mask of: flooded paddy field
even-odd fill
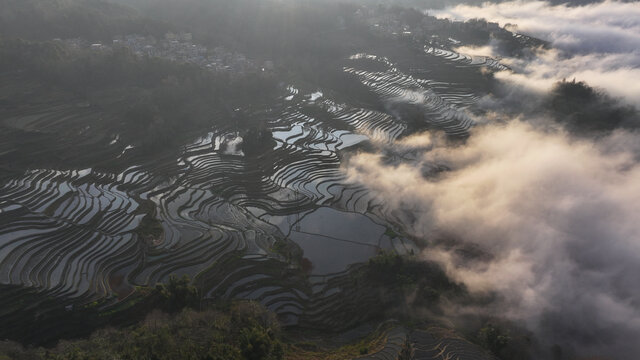
[[[19,108],[2,107],[0,146],[2,176],[0,180],[0,283],[59,300],[50,310],[78,307],[98,300],[106,310],[134,295],[138,288],[166,281],[172,275],[187,275],[195,281],[204,302],[222,299],[252,299],[277,313],[285,325],[322,329],[344,330],[376,315],[376,299],[354,285],[350,272],[381,252],[415,253],[420,247],[403,229],[404,223],[362,185],[348,180],[342,168],[350,154],[397,141],[408,135],[425,130],[441,131],[451,138],[464,138],[475,124],[470,112],[485,91],[475,83],[482,69],[505,70],[496,60],[459,55],[450,50],[427,48],[408,67],[390,54],[358,53],[342,61],[344,76],[356,81],[387,105],[383,109],[360,102],[356,105],[335,96],[339,91],[293,84],[281,86],[281,98],[270,107],[238,109],[253,131],[226,124],[190,132],[178,150],[155,156],[126,141],[126,134],[102,131],[112,120],[94,107],[63,98]],[[20,298],[41,303],[17,291],[0,293],[0,304]],[[26,169],[13,166],[10,159],[17,155],[28,160]],[[459,72],[474,72],[473,82],[467,84]],[[419,118],[406,118],[411,112],[420,112]]]

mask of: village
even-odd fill
[[[404,9],[399,11],[392,8],[361,6],[355,13],[356,19],[365,23],[372,30],[379,35],[410,39],[420,43],[425,43],[440,42],[438,33],[449,33],[453,30],[470,32],[479,31],[494,32],[502,30],[497,22],[490,22],[480,19],[470,20],[465,22],[431,16],[416,12],[416,10],[408,9]],[[448,37],[444,41],[456,46],[461,41]]]
[[[210,49],[193,41],[193,35],[189,33],[176,33],[168,32],[160,39],[150,36],[135,34],[116,36],[111,43],[90,43],[82,38],[67,39],[63,40],[59,39],[54,40],[63,42],[72,48],[85,49],[89,48],[94,51],[107,52],[119,48],[127,48],[134,54],[141,57],[147,57],[160,58],[179,63],[195,65],[214,72],[224,72],[241,76],[249,73],[264,72],[270,72],[274,70],[274,64],[271,60],[259,64],[240,53],[229,50],[221,46]]]

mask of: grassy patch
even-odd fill
[[[286,345],[285,360],[338,360],[351,359],[377,352],[383,349],[387,340],[385,333],[381,331],[377,331],[357,342],[345,345],[336,349],[329,349],[323,348],[314,343],[308,342],[304,342]]]
[[[387,236],[392,239],[395,238],[399,237],[399,236],[395,231],[390,228],[387,227],[384,233]]]

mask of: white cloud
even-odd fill
[[[345,171],[351,180],[365,184],[396,213],[408,213],[405,223],[417,236],[428,239],[442,233],[493,254],[490,261],[471,261],[444,247],[426,247],[423,256],[441,263],[453,278],[463,282],[474,292],[497,291],[502,300],[495,303],[496,314],[527,322],[545,340],[567,343],[579,347],[586,355],[615,354],[622,359],[640,351],[640,345],[632,339],[640,338],[640,289],[637,285],[637,275],[640,271],[640,186],[640,166],[636,161],[639,137],[631,133],[617,132],[596,142],[570,139],[567,134],[542,132],[523,122],[515,121],[503,126],[490,125],[475,130],[465,146],[447,147],[436,137],[417,135],[397,146],[392,146],[387,152],[419,151],[416,162],[387,164],[381,155],[360,154],[350,159]],[[444,164],[451,169],[435,179],[423,177],[422,169],[434,164]],[[594,335],[599,341],[584,341]]]
[[[464,20],[472,18],[484,18],[490,21],[498,21],[502,26],[508,23],[517,24],[518,32],[534,36],[551,42],[554,49],[549,51],[540,51],[534,59],[521,60],[515,59],[503,60],[514,69],[515,73],[503,72],[497,76],[508,83],[514,83],[535,91],[548,91],[555,82],[564,78],[585,81],[593,86],[604,89],[613,95],[625,99],[629,104],[640,106],[640,16],[640,7],[637,2],[629,3],[610,1],[587,5],[572,7],[561,5],[554,6],[542,1],[516,1],[499,3],[486,3],[481,6],[461,5],[432,13],[442,17],[448,17]],[[487,52],[487,48],[475,50]],[[475,49],[464,49],[472,53]],[[495,42],[493,52],[497,52]]]
[[[506,71],[495,74],[497,78],[508,84],[516,84],[540,92],[546,92],[550,90],[554,83],[562,79],[584,81],[593,86],[605,90],[612,95],[626,100],[629,104],[640,105],[640,69],[640,51],[626,54],[590,54],[567,57],[562,53],[554,50],[540,52],[536,58],[524,60],[510,58],[502,61],[512,68],[514,72]]]
[[[474,18],[484,18],[490,21],[497,21],[500,25],[513,24],[517,25],[518,32],[524,33],[550,41],[558,48],[574,53],[585,52],[613,53],[630,52],[640,48],[640,8],[637,3],[628,3],[609,1],[581,6],[571,7],[564,5],[551,6],[548,2],[538,1],[513,1],[498,3],[485,3],[480,6],[460,5],[438,11],[430,11],[433,15],[463,20]]]
[[[495,77],[506,85],[507,93],[490,95],[480,100],[479,107],[491,110],[473,131],[465,144],[452,147],[442,138],[431,134],[417,134],[385,147],[381,154],[358,154],[350,159],[344,170],[352,181],[362,183],[385,201],[389,215],[426,242],[446,236],[457,244],[432,242],[421,255],[442,265],[451,277],[466,284],[473,293],[498,293],[498,300],[482,309],[460,309],[464,311],[481,311],[526,323],[546,346],[559,342],[585,356],[603,355],[632,360],[640,351],[640,288],[637,275],[640,271],[640,134],[617,130],[597,139],[576,139],[551,124],[539,108],[546,94],[561,79],[584,81],[640,107],[640,6],[636,3],[605,2],[577,7],[555,6],[539,1],[517,1],[496,4],[486,3],[479,7],[462,5],[440,11],[437,15],[462,19],[479,18],[518,25],[519,32],[551,41],[550,50],[539,49],[525,58],[504,57],[496,40],[483,47],[462,46],[455,50],[461,53],[494,57],[499,56],[513,71],[496,72]],[[470,246],[489,255],[478,259],[462,258],[457,248]],[[509,112],[523,115],[527,121],[513,120],[499,126],[491,118],[506,120]],[[435,175],[428,170],[444,167],[450,169]]]

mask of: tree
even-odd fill
[[[259,327],[253,327],[249,329],[243,329],[240,338],[241,351],[246,360],[275,360],[283,358],[284,352],[280,343],[274,339],[271,333],[263,328]]]
[[[179,311],[186,307],[197,308],[199,303],[199,294],[197,288],[191,284],[189,277],[185,275],[179,279],[176,275],[171,275],[167,284],[159,284],[156,286],[156,290],[159,294],[163,302],[162,306],[164,310],[170,313],[174,313]]]
[[[480,343],[483,347],[495,354],[499,355],[502,350],[508,345],[511,339],[508,333],[504,331],[500,328],[489,323],[484,327],[480,329],[477,336]]]

